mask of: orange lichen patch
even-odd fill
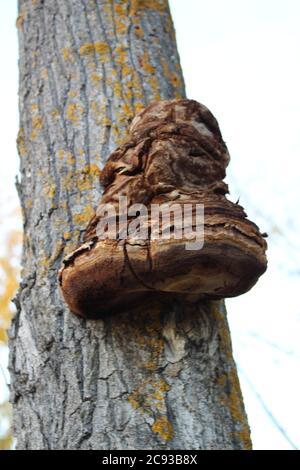
[[[95,84],[99,83],[102,79],[101,76],[100,76],[96,73],[92,73],[90,77],[92,82],[96,83]]]
[[[156,417],[157,413],[161,414],[166,412],[166,406],[165,402],[167,393],[169,389],[169,385],[165,381],[161,379],[156,382],[152,379],[145,379],[128,397],[128,401],[134,409],[138,409],[141,413]]]
[[[147,83],[149,84],[152,90],[153,94],[153,101],[160,101],[161,99],[160,91],[160,87],[158,78],[154,75],[151,76],[146,78]]]
[[[143,66],[144,70],[147,70],[145,71],[151,74],[155,72],[155,69],[150,63],[146,62],[147,63],[143,63]]]
[[[126,86],[124,87],[123,94],[124,100],[126,100],[131,103],[133,97],[132,88],[132,82],[131,80],[126,82]]]
[[[158,434],[164,441],[168,441],[172,439],[174,436],[174,432],[173,427],[171,423],[167,418],[166,416],[158,416],[153,424],[151,428],[153,432]]]
[[[116,54],[115,63],[123,65],[126,61],[127,56],[126,49],[122,46],[117,46],[115,49],[115,56]]]
[[[167,33],[175,40],[175,31],[173,23],[171,16],[172,15],[166,15],[164,25],[164,27]]]
[[[175,73],[171,73],[170,76],[171,82],[175,88],[176,87],[177,87],[181,85],[181,81],[179,75],[178,75]]]
[[[140,405],[139,404],[137,400],[131,395],[129,395],[128,400],[128,401],[132,407],[134,409],[138,409]]]
[[[245,449],[251,449],[251,444],[250,431],[245,413],[242,395],[234,361],[232,354],[232,348],[228,325],[224,314],[221,310],[219,301],[211,301],[211,315],[213,315],[218,323],[218,329],[220,341],[220,345],[222,353],[226,358],[229,365],[231,364],[231,368],[227,374],[224,374],[218,377],[217,383],[220,390],[220,401],[229,411],[235,426],[234,438],[241,442],[242,442]]]
[[[115,16],[114,21],[117,34],[122,34],[127,31],[128,27],[128,25],[126,24],[128,20],[125,7],[123,3],[119,3],[113,5]]]
[[[58,158],[63,159],[65,155],[65,151],[63,149],[59,149],[56,153]]]
[[[37,136],[42,128],[43,125],[41,116],[37,115],[32,118],[32,131],[30,137],[31,140],[35,140]]]
[[[245,414],[244,409],[242,396],[239,382],[235,368],[232,368],[228,375],[226,379],[226,383],[229,393],[224,393],[222,396],[221,401],[229,410],[237,429],[236,433],[236,437],[243,441],[245,449],[251,449],[251,445],[250,430],[247,423]]]
[[[111,120],[107,117],[104,117],[102,121],[103,126],[107,126],[108,127],[112,125],[112,124]]]
[[[25,207],[29,209],[31,209],[33,206],[33,200],[31,199],[26,199],[25,203]]]
[[[72,60],[72,52],[70,47],[65,47],[61,49],[61,53],[64,60],[67,61],[71,62]]]
[[[138,99],[142,101],[144,98],[144,94],[141,80],[138,75],[136,71],[134,71],[133,76],[133,87],[135,91],[134,94],[135,99]]]
[[[150,346],[150,356],[149,360],[144,363],[145,368],[153,371],[157,370],[159,366],[158,363],[159,358],[163,350],[164,344],[163,339],[158,337],[154,337],[149,339],[148,345]]]
[[[122,87],[120,82],[116,81],[113,85],[113,90],[114,94],[117,98],[121,98],[122,94]]]
[[[27,152],[26,143],[25,145],[25,140],[24,127],[20,128],[20,129],[18,133],[17,140],[17,146],[20,157],[22,157],[26,156]]]
[[[95,164],[88,164],[83,168],[82,172],[87,175],[91,175],[94,177],[99,178],[101,171],[99,167]]]
[[[122,73],[123,77],[129,77],[133,74],[133,70],[134,71],[132,67],[125,63],[123,63],[122,68]],[[132,88],[132,82],[128,81],[126,83],[127,86],[131,85]]]
[[[66,240],[66,241],[71,239],[72,235],[71,232],[67,232],[69,231],[65,232],[64,231],[63,236],[64,240]]]
[[[155,68],[153,66],[150,62],[150,58],[148,53],[149,52],[145,51],[142,57],[139,57],[139,62],[142,68],[148,73],[152,74],[155,72]]]
[[[89,43],[82,45],[79,50],[79,52],[81,55],[85,55],[94,54],[95,52],[95,44],[93,43]]]
[[[74,223],[79,225],[81,226],[85,226],[94,215],[95,213],[94,209],[91,205],[87,205],[80,213],[76,214],[74,214],[73,219]]]
[[[21,12],[18,16],[16,20],[16,26],[19,30],[20,29],[23,27],[24,22],[26,18],[26,14],[25,12]]]
[[[66,159],[68,164],[70,165],[74,165],[76,161],[75,157],[71,152],[67,152],[66,155]]]
[[[60,113],[58,109],[56,108],[54,108],[51,112],[51,116],[55,118],[59,117]]]
[[[144,34],[143,30],[139,24],[135,24],[134,28],[133,29],[135,34],[137,38],[141,38],[145,35]]]
[[[61,160],[65,160],[68,164],[68,165],[72,166],[75,162],[75,158],[73,154],[70,152],[63,149],[59,149],[56,153],[57,157]]]
[[[69,233],[70,234],[70,238],[67,238],[64,237],[64,245],[65,243],[64,249],[64,253],[65,257],[67,255],[73,251],[78,247],[78,243],[80,239],[81,235],[81,234],[80,230],[73,230],[72,233],[68,232],[65,232],[66,236],[68,237]],[[68,243],[65,242],[67,241]]]
[[[122,144],[126,138],[127,134],[124,135],[120,133],[120,129],[118,125],[113,124],[111,128],[112,128],[112,134],[115,140],[116,145],[118,146],[122,145]],[[122,119],[122,116],[119,118]],[[118,120],[119,122],[119,119]]]
[[[70,103],[67,107],[66,114],[66,118],[70,121],[74,123],[77,123],[79,120],[79,113],[80,115],[83,111],[83,109],[78,107],[75,103]]]
[[[115,24],[117,34],[121,34],[127,31],[128,27],[126,24],[127,23],[124,23],[120,20],[116,19]]]
[[[232,434],[235,439],[242,443],[244,448],[250,451],[252,447],[250,435],[250,430],[247,421],[244,409],[242,396],[239,382],[235,368],[233,367],[228,374],[224,374],[218,378],[218,385],[221,391],[220,400],[221,404],[225,406],[229,411],[235,426],[235,430]]]
[[[115,14],[119,15],[120,16],[124,16],[126,15],[125,6],[125,5],[121,3],[115,4],[114,2],[113,6]]]
[[[90,105],[90,107],[92,111],[92,115],[95,122],[99,127],[102,124],[103,118],[102,116],[105,114],[105,109],[103,109],[101,105],[96,101],[92,101]]]
[[[143,10],[148,9],[157,10],[155,11],[163,12],[167,11],[168,7],[168,3],[167,0],[132,0],[131,4],[131,8],[129,14],[131,16],[135,16],[139,14],[143,14]]]
[[[92,190],[95,185],[95,181],[98,180],[101,173],[101,171],[97,165],[93,164],[88,164],[81,169],[75,172],[71,172],[66,176],[62,180],[62,186],[70,191],[78,190],[79,192],[87,190]],[[67,155],[67,159],[70,158],[69,163],[73,163],[74,156],[67,152],[63,154],[63,156]]]
[[[79,118],[77,114],[77,105],[74,103],[68,105],[66,113],[67,119],[74,122],[77,122]]]
[[[126,124],[127,124],[129,120],[131,120],[134,116],[134,110],[126,103],[124,103],[121,107],[121,111],[120,122]]]
[[[46,196],[52,199],[53,199],[56,193],[56,187],[53,183],[52,185],[48,185],[45,189],[45,192]]]
[[[132,328],[130,333],[137,347],[143,352],[145,359],[140,365],[141,369],[146,369],[152,373],[159,369],[160,365],[159,361],[164,348],[164,342],[161,333],[161,328],[160,315],[161,311],[159,305],[151,305],[151,318],[149,314],[149,319],[146,324],[137,316],[134,324],[134,328]],[[162,382],[159,385],[161,391],[167,391],[166,384],[164,388]],[[124,331],[126,331],[126,325],[124,325]]]
[[[40,74],[43,79],[46,80],[48,79],[48,70],[46,67],[41,70],[41,74]]]
[[[97,42],[93,43],[87,43],[81,46],[79,50],[80,55],[87,56],[93,54],[99,55],[100,56],[102,60],[106,59],[110,49],[108,44],[104,42]]]
[[[135,102],[134,104],[135,112],[136,114],[143,110],[145,107],[145,105],[141,102]]]
[[[178,72],[174,72],[170,71],[169,66],[169,65],[166,60],[162,60],[161,63],[163,70],[164,75],[169,81],[173,86],[175,90],[174,94],[177,99],[183,98],[182,93],[178,90],[184,87],[183,86],[183,85],[180,73],[180,68],[175,68],[179,71]]]
[[[234,439],[238,440],[238,441],[243,443],[243,446],[244,450],[252,450],[252,444],[251,440],[249,427],[248,424],[245,424],[245,425],[241,427],[241,430],[237,430],[233,433],[230,433],[233,435]]]

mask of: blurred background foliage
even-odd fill
[[[17,210],[4,215],[0,223],[0,229],[2,241],[0,255],[0,353],[7,356],[7,339],[8,341],[7,331],[10,325],[11,319],[14,312],[14,306],[12,301],[17,289],[19,280],[20,262],[20,252],[22,235],[20,230],[12,227],[20,225],[20,212]],[[13,438],[11,432],[11,407],[8,401],[8,379],[7,374],[0,363],[0,372],[2,387],[2,392],[0,395],[0,450],[6,450],[11,448],[13,443]],[[9,221],[6,227],[5,221]]]

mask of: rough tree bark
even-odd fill
[[[14,410],[14,430],[18,449],[247,449],[251,447],[248,427],[231,348],[230,337],[223,303],[175,304],[143,304],[138,311],[126,312],[105,321],[85,321],[70,314],[63,303],[58,289],[57,274],[63,256],[77,245],[100,197],[99,174],[107,156],[120,143],[133,116],[150,101],[186,96],[169,8],[166,0],[20,0],[18,21],[20,44],[20,127],[18,145],[21,161],[21,181],[18,185],[24,218],[24,241],[22,281],[16,302],[17,310],[10,332],[11,399]]]

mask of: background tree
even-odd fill
[[[14,431],[20,449],[127,449],[179,449],[249,449],[250,443],[249,432],[232,354],[225,309],[221,303],[200,303],[196,306],[175,304],[165,305],[144,303],[138,311],[127,312],[105,321],[84,321],[70,314],[63,304],[58,290],[57,273],[62,257],[77,245],[99,199],[101,190],[98,180],[102,165],[112,149],[120,143],[133,116],[151,101],[185,96],[174,31],[167,0],[100,0],[20,0],[18,23],[20,39],[20,129],[18,140],[22,177],[19,188],[24,224],[24,243],[22,280],[17,300],[17,311],[10,333],[11,400],[14,408]]]

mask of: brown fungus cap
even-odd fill
[[[206,107],[192,100],[173,100],[153,103],[135,117],[131,125],[128,140],[111,154],[103,170],[100,178],[104,191],[96,214],[87,227],[84,243],[64,259],[59,278],[62,293],[72,312],[88,318],[100,318],[123,309],[138,306],[145,297],[157,297],[167,300],[179,297],[186,300],[215,299],[237,296],[248,291],[266,269],[266,243],[257,226],[248,219],[242,207],[226,199],[228,189],[223,180],[230,157],[221,135],[217,121]],[[100,210],[109,203],[119,217],[119,196],[126,197],[127,209],[134,204],[142,204],[148,208],[153,204],[166,204],[184,209],[184,205],[190,204],[192,213],[191,225],[194,230],[196,222],[195,210],[196,204],[204,204],[204,244],[200,249],[186,250],[188,239],[184,234],[181,238],[160,238],[166,227],[160,220],[155,232],[152,226],[148,230],[148,237],[141,240],[133,233],[125,239],[100,239],[98,228],[104,217]],[[147,225],[148,217],[142,214],[128,216],[127,225],[139,217],[139,230]],[[176,210],[170,219],[168,228],[173,234],[178,215]]]

